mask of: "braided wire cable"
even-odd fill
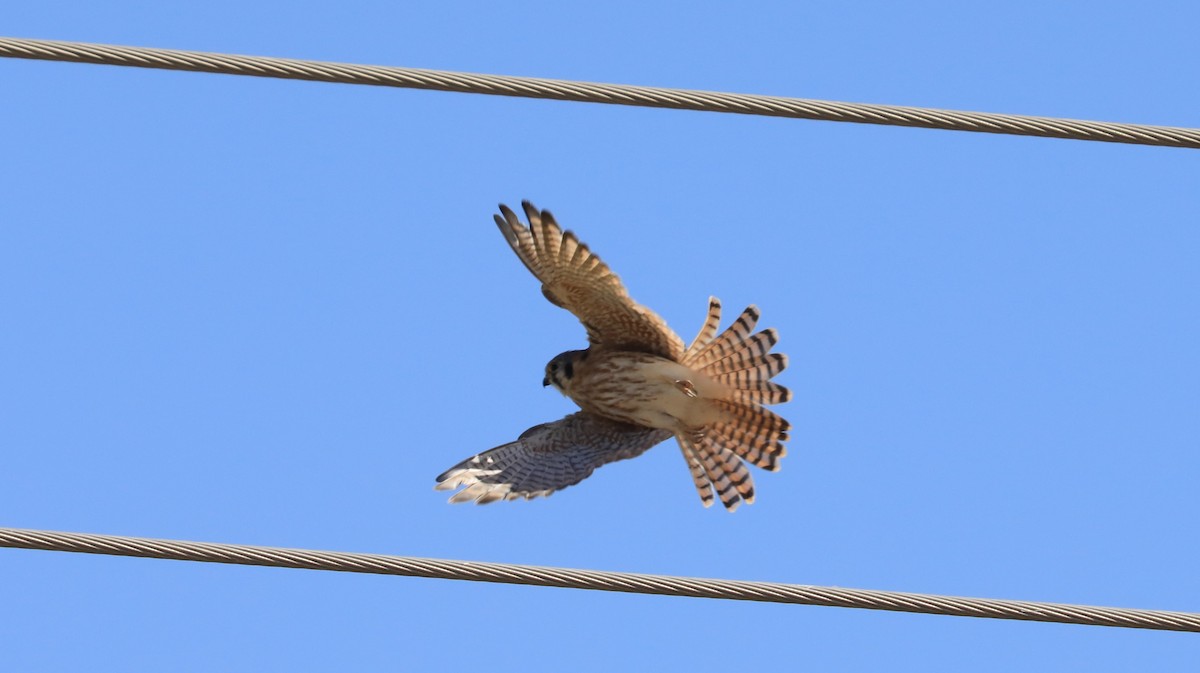
[[[1011,600],[959,597],[752,581],[724,580],[384,555],[255,546],[9,528],[0,528],[0,547],[235,564],[392,575],[621,592],[870,609],[946,615],[1131,628],[1200,632],[1200,614],[1151,610],[1099,607]]]
[[[71,42],[0,37],[0,57],[75,62],[395,87],[547,99],[889,125],[1200,149],[1200,129],[1106,122],[885,105],[838,102],[796,98],[521,77],[174,50]]]

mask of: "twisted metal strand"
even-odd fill
[[[369,554],[281,548],[7,528],[0,528],[0,547],[278,567],[394,575],[636,593],[870,609],[961,616],[1146,629],[1200,632],[1200,614],[992,599],[986,599],[763,582],[710,579]]]
[[[89,63],[434,90],[521,97],[823,120],[1149,145],[1200,148],[1200,129],[1157,126],[883,105],[848,103],[783,97],[597,83],[300,60],[70,42],[0,37],[0,56],[18,58]]]

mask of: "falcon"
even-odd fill
[[[770,380],[787,367],[787,356],[770,352],[779,339],[774,328],[754,333],[760,311],[751,305],[720,335],[721,303],[713,296],[699,333],[687,348],[659,315],[632,300],[617,275],[571,232],[562,230],[551,213],[522,201],[528,225],[503,204],[494,219],[512,250],[542,285],[543,295],[553,304],[571,312],[582,322],[588,337],[588,348],[560,353],[545,366],[543,383],[571,398],[581,409],[559,420],[531,427],[513,441],[466,459],[437,477],[435,489],[455,491],[449,501],[485,503],[544,496],[582,481],[601,465],[638,456],[663,441],[675,437],[703,505],[708,508],[717,498],[729,512],[755,499],[753,480],[745,463],[776,472],[785,453],[790,424],[765,406],[790,401],[790,390]]]

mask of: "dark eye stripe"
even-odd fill
[[[573,364],[569,361],[564,364],[564,370],[565,376],[569,379],[573,377]]]

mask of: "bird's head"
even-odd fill
[[[578,363],[585,359],[589,353],[585,350],[576,350],[562,353],[556,356],[546,365],[543,385],[548,386],[552,385],[565,395],[566,389],[575,375]]]

